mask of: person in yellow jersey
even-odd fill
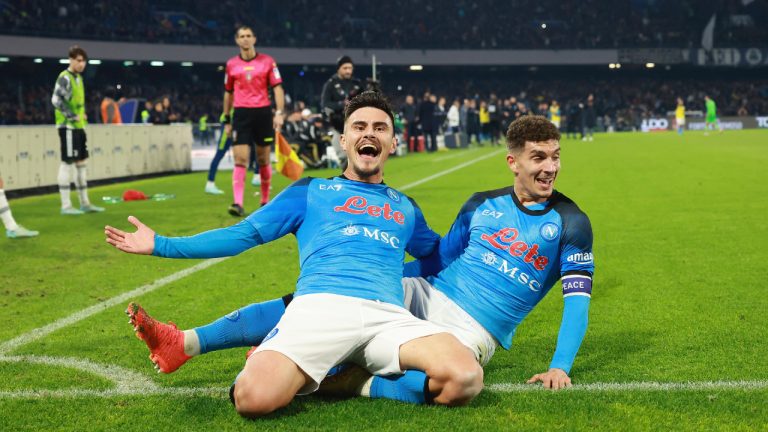
[[[678,97],[677,100],[677,106],[675,112],[675,122],[678,135],[682,135],[684,130],[686,113],[684,103],[682,98]]]
[[[84,127],[87,122],[85,111],[85,95],[82,74],[87,64],[87,55],[84,49],[76,45],[69,48],[69,67],[59,74],[56,82],[51,101],[55,109],[55,121],[59,132],[61,147],[61,163],[57,177],[61,199],[61,213],[65,215],[79,215],[84,213],[103,212],[104,208],[92,205],[88,197],[86,167],[88,152]],[[74,182],[77,188],[80,205],[79,209],[72,206],[70,195],[70,185]]]
[[[553,100],[548,110],[549,114],[549,120],[556,126],[558,130],[560,129],[561,119],[561,110],[557,100]]]

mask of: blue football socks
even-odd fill
[[[292,294],[282,298],[249,305],[233,312],[207,325],[194,329],[199,339],[201,354],[218,350],[237,347],[246,347],[259,345],[270,331],[275,327],[284,313],[287,305],[292,298]]]
[[[415,404],[426,404],[430,399],[428,393],[428,377],[423,371],[417,370],[408,370],[402,375],[380,376],[374,376],[371,384],[370,393],[370,398],[385,398]]]

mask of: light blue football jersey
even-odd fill
[[[591,277],[594,271],[591,225],[588,218],[573,201],[555,191],[548,203],[541,209],[527,208],[518,201],[512,186],[502,189],[474,194],[464,205],[447,235],[441,241],[439,250],[440,272],[429,280],[436,287],[472,316],[491,333],[504,348],[509,349],[517,326],[534,307],[550,290],[555,283],[563,278],[563,296],[591,296]]]
[[[429,228],[420,209],[411,198],[384,184],[372,184],[359,182],[340,177],[328,179],[307,178],[297,181],[276,196],[272,201],[236,225],[188,237],[171,238],[157,236],[153,255],[178,258],[204,258],[235,255],[252,247],[292,234],[296,236],[299,248],[300,270],[295,296],[316,293],[329,293],[385,302],[403,306],[403,293],[401,283],[405,251],[416,257],[425,257],[435,250],[439,242],[439,236]]]

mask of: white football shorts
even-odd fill
[[[336,365],[348,361],[355,363],[378,375],[403,374],[400,368],[399,349],[402,344],[418,338],[448,332],[443,328],[415,317],[405,309],[392,304],[346,296],[322,293],[296,296],[289,305],[278,324],[255,351],[275,351],[287,356],[314,380],[299,390],[298,394],[308,394],[315,391],[330,369]]]
[[[414,278],[407,277],[402,279],[406,306],[414,316],[424,319],[445,329],[471,350],[480,365],[485,366],[490,360],[493,355],[498,344],[495,339],[485,328],[442,292],[436,289],[426,280],[420,277]]]

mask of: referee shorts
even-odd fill
[[[235,108],[232,123],[232,135],[233,145],[249,145],[254,144],[257,146],[271,146],[274,141],[274,134],[272,113],[271,106],[256,108]]]
[[[61,149],[61,161],[69,164],[78,161],[87,159],[89,155],[86,143],[87,139],[84,129],[77,129],[59,128],[58,130],[60,139]]]

